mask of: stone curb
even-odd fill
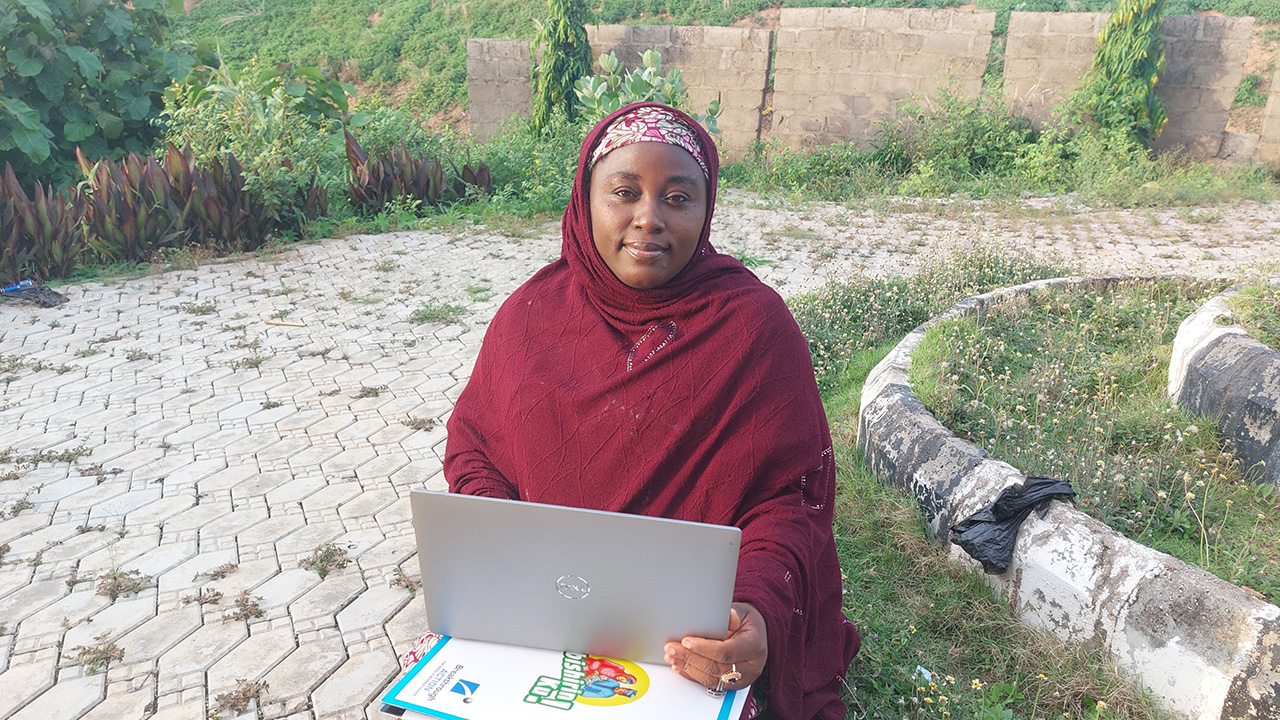
[[[1180,324],[1170,361],[1168,393],[1174,403],[1197,415],[1214,419],[1224,436],[1233,442],[1236,454],[1243,466],[1250,468],[1249,476],[1257,482],[1280,485],[1280,352],[1256,340],[1239,327],[1218,325],[1218,318],[1232,316],[1226,300],[1244,287],[1237,285],[1210,300]]]
[[[1066,503],[1054,502],[1043,516],[1033,513],[1021,526],[1012,563],[1004,575],[984,575],[988,584],[1011,602],[1025,623],[1050,630],[1068,643],[1105,645],[1116,661],[1180,718],[1225,718],[1274,719],[1280,716],[1280,609],[1204,571],[1128,539]],[[966,299],[909,333],[870,373],[863,388],[858,424],[858,445],[871,468],[886,482],[912,494],[932,535],[948,543],[948,528],[994,500],[1005,487],[1025,482],[1024,473],[949,432],[912,393],[907,375],[912,355],[932,323],[981,312],[995,304],[1024,301],[1038,291],[1071,288],[1105,289],[1119,283],[1156,278],[1116,277],[1044,279]],[[970,567],[980,566],[955,545],[949,547],[952,560]]]

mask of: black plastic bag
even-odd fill
[[[1043,477],[1027,477],[1025,484],[1006,487],[994,502],[963,521],[950,527],[951,540],[962,548],[972,557],[982,563],[986,574],[1000,574],[1007,570],[1012,558],[1020,525],[1034,509],[1039,509],[1042,517],[1052,499],[1074,497],[1076,493],[1068,483],[1060,479]]]

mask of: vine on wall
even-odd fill
[[[1069,97],[1068,106],[1074,119],[1087,126],[1109,131],[1121,131],[1146,145],[1161,133],[1167,121],[1164,105],[1155,92],[1155,86],[1166,67],[1161,26],[1167,0],[1121,0],[1099,36],[1099,47],[1089,70],[1080,87]]]

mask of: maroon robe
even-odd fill
[[[602,121],[583,142],[575,186],[562,223],[562,256],[515,291],[491,322],[473,371],[449,421],[445,471],[451,491],[737,526],[743,531],[734,599],[754,605],[766,620],[769,658],[756,690],[765,692],[769,713],[786,720],[844,719],[846,709],[838,694],[846,671],[859,646],[859,635],[842,613],[842,582],[832,530],[834,470],[831,442],[806,343],[783,300],[735,259],[716,253],[708,241],[716,184],[709,183],[708,213],[696,253],[683,270],[663,287],[633,290],[616,279],[596,250],[590,233],[587,160],[612,118],[629,111],[633,105]],[[712,140],[690,119],[704,146],[713,180],[719,164]]]

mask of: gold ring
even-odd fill
[[[736,669],[736,662],[731,665],[731,670],[721,675],[719,679],[722,684],[734,685],[743,677]]]

